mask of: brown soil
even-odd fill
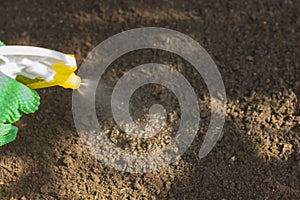
[[[29,1],[22,1],[2,1],[0,9],[1,39],[8,44],[19,44],[39,46],[75,54],[80,64],[91,49],[107,38],[124,30],[140,27],[153,26],[170,28],[188,35],[200,43],[210,54],[218,66],[225,85],[228,101],[228,112],[222,138],[208,156],[200,160],[196,156],[209,122],[208,92],[201,78],[195,78],[193,68],[179,57],[165,52],[143,50],[126,55],[114,63],[111,71],[107,72],[106,78],[114,77],[111,84],[121,76],[126,66],[132,67],[153,59],[159,62],[172,65],[186,76],[191,82],[197,93],[201,107],[202,126],[192,145],[183,156],[168,167],[151,173],[135,174],[120,172],[105,166],[88,153],[76,131],[72,117],[71,100],[72,91],[59,88],[49,88],[38,91],[41,97],[41,107],[35,114],[24,116],[17,124],[19,131],[17,140],[0,148],[0,199],[203,199],[300,199],[300,193],[300,116],[300,108],[298,100],[300,96],[300,50],[299,46],[300,30],[300,2],[296,0],[272,1],[208,1],[128,1]],[[133,114],[153,100],[146,89],[153,90],[152,95],[159,95],[155,101],[165,102],[164,89],[150,87],[139,91],[132,100],[136,103],[132,110]],[[117,129],[101,114],[100,109],[98,114],[107,130],[111,130],[110,138],[118,141]],[[136,143],[136,150],[144,150]],[[175,105],[174,113],[179,111]],[[145,97],[139,97],[144,92]],[[168,131],[167,135],[172,136]]]

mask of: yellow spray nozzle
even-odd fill
[[[63,63],[54,63],[56,64],[52,64],[52,68],[55,72],[55,74],[52,80],[48,82],[44,81],[46,80],[36,79],[32,80],[22,76],[17,76],[17,80],[23,83],[32,89],[37,89],[50,87],[55,86],[60,86],[66,88],[74,89],[78,89],[80,87],[81,81],[80,77],[75,74],[74,72],[76,71],[77,67],[75,66],[68,66]]]
[[[81,81],[80,77],[76,75],[75,75],[74,71],[75,72],[77,68],[76,66],[66,66],[65,64],[61,63],[56,63],[58,64],[53,64],[52,67],[53,70],[56,71],[56,75],[54,77],[53,81],[50,82],[55,82],[58,83],[56,84],[65,88],[77,89],[80,87]]]

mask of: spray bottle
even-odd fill
[[[49,87],[54,86],[60,86],[66,88],[77,89],[80,87],[81,81],[80,77],[74,73],[77,68],[76,61],[74,55],[66,54],[56,51],[43,48],[36,47],[30,46],[0,46],[0,71],[4,74],[22,83],[32,89],[36,89]]]

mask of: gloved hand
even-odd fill
[[[40,98],[36,91],[32,90],[26,86],[0,72],[0,146],[15,140],[17,134],[18,128],[11,124],[19,120],[23,113],[27,114],[33,113],[38,109],[40,102]]]

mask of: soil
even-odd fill
[[[68,1],[33,1],[23,0],[21,1],[2,1],[0,9],[1,40],[9,44],[33,45],[75,54],[79,64],[94,47],[109,37],[122,31],[134,28],[151,26],[168,28],[184,33],[200,43],[209,53],[217,65],[222,76],[227,93],[228,107],[222,138],[209,155],[201,160],[196,156],[201,145],[210,120],[209,95],[200,75],[195,77],[196,71],[183,59],[167,52],[145,50],[133,52],[122,57],[112,64],[111,68],[104,77],[108,85],[113,85],[122,75],[129,68],[154,60],[172,66],[186,76],[197,93],[201,109],[201,127],[191,147],[177,160],[169,166],[154,172],[142,174],[136,174],[121,172],[109,167],[98,161],[88,152],[76,131],[72,116],[72,91],[56,87],[38,90],[41,97],[40,109],[34,114],[24,116],[16,124],[19,128],[18,136],[15,141],[0,148],[0,199],[300,199],[300,104],[300,49],[299,45],[300,31],[300,0],[268,1],[202,1],[197,0],[185,1],[128,1]],[[170,102],[166,105],[167,111],[177,116],[178,108],[174,95],[161,87],[155,86],[138,90],[133,98],[132,114],[138,119],[144,112],[135,113],[153,102]],[[106,114],[101,113],[104,104],[98,100],[97,114],[104,128],[108,131],[111,140],[122,140],[117,128]],[[176,129],[171,120],[168,124],[171,131],[165,133],[168,137],[159,136],[151,142],[161,144],[173,135],[172,130]],[[131,151],[145,151],[136,140]],[[98,91],[97,98],[104,98]],[[174,105],[174,109],[168,107]]]

